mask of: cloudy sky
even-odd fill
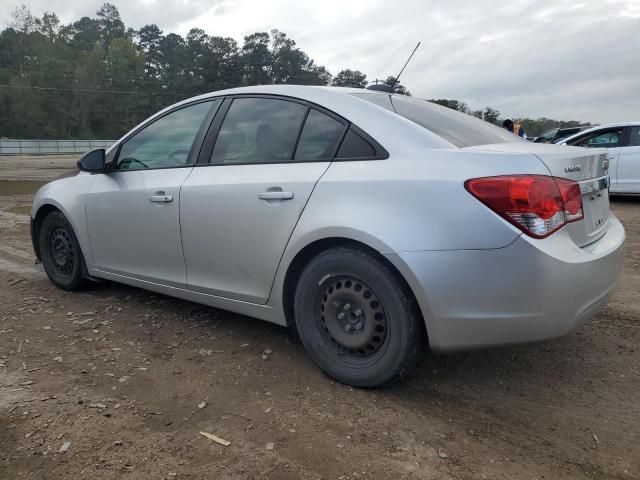
[[[192,27],[202,28],[211,35],[232,36],[240,42],[245,34],[276,28],[288,34],[318,63],[324,65],[334,74],[344,68],[360,69],[371,80],[396,74],[418,40],[423,43],[401,80],[419,98],[454,98],[467,102],[473,109],[491,105],[507,116],[547,117],[599,122],[640,119],[640,0],[392,0],[111,0],[118,8],[126,25],[136,28],[154,22],[166,33],[171,31],[184,34]],[[104,0],[0,0],[0,26],[7,26],[9,12],[22,1],[38,16],[45,10],[55,11],[65,24],[85,15],[93,16]]]

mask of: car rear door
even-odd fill
[[[261,304],[266,303],[278,265],[289,238],[317,182],[329,166],[347,127],[347,123],[329,112],[319,110],[297,100],[268,96],[239,96],[226,99],[211,128],[197,165],[182,187],[180,209],[182,236],[188,288],[203,293]]]
[[[96,175],[86,199],[87,224],[94,266],[103,272],[184,288],[186,284],[186,274],[181,243],[179,215],[180,188],[192,169],[209,122],[221,100],[209,100],[181,107],[157,118],[131,134],[118,146],[111,173]]]
[[[640,126],[627,127],[627,131],[623,146],[618,149],[617,168],[617,178],[616,191],[620,193],[640,193]]]

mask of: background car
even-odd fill
[[[339,381],[364,388],[388,383],[410,371],[426,345],[443,352],[542,340],[563,335],[591,317],[605,303],[621,272],[624,229],[608,208],[606,151],[533,144],[489,123],[432,103],[396,94],[349,89],[281,85],[246,87],[195,97],[161,111],[125,135],[107,152],[98,149],[82,158],[78,175],[49,183],[37,192],[31,213],[34,248],[50,279],[62,289],[78,289],[87,277],[108,279],[294,327],[307,351],[320,368]]]
[[[555,128],[548,130],[534,140],[535,143],[559,143],[563,139],[579,132],[590,127],[568,127],[566,128]]]
[[[609,153],[611,185],[610,189],[611,193],[628,194],[640,194],[640,122],[628,122],[599,126],[586,130],[562,140],[561,144],[591,148],[607,148]]]

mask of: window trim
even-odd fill
[[[195,165],[199,154],[202,148],[208,129],[224,102],[224,97],[220,96],[214,96],[183,104],[171,108],[162,114],[152,119],[144,122],[119,140],[115,152],[113,159],[109,162],[107,173],[124,172],[133,172],[159,170],[181,168],[190,168]],[[203,103],[211,103],[210,108],[200,126],[194,138],[187,158],[187,162],[183,165],[168,166],[138,169],[123,169],[121,170],[116,168],[120,155],[122,147],[126,142],[145,129],[166,116],[186,108],[194,106]],[[222,101],[216,103],[217,99]]]
[[[206,166],[215,166],[222,167],[226,166],[290,164],[331,162],[385,160],[389,158],[389,152],[369,135],[357,126],[341,116],[330,110],[313,102],[295,97],[284,95],[252,93],[226,95],[207,132],[195,166],[199,167]],[[271,99],[298,103],[307,107],[307,111],[298,133],[291,159],[287,161],[271,162],[252,162],[227,164],[214,162],[212,155],[220,131],[229,109],[234,100],[242,98],[252,98]],[[298,144],[311,108],[326,115],[343,124],[343,131],[331,158],[311,160],[295,160]],[[360,135],[375,148],[376,155],[372,157],[360,157],[339,159],[335,158],[350,128]]]

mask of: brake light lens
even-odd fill
[[[492,210],[527,234],[535,238],[545,238],[570,222],[584,219],[582,199],[578,183],[572,180],[541,175],[511,175],[470,179],[465,182],[465,188],[475,197]]]

